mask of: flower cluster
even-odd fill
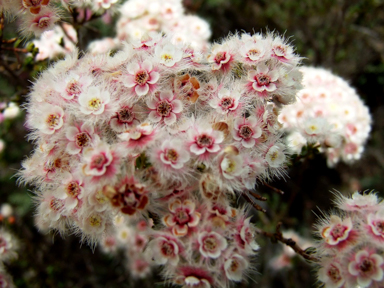
[[[151,256],[147,263],[164,265],[164,277],[171,282],[186,287],[226,287],[230,281],[241,281],[257,248],[253,228],[244,208],[236,208],[232,200],[235,194],[254,189],[258,179],[264,181],[283,175],[286,161],[286,146],[281,140],[280,126],[277,120],[280,106],[294,100],[301,76],[297,66],[300,59],[283,39],[276,35],[235,35],[212,47],[208,54],[200,54],[190,46],[172,44],[171,37],[152,33],[151,44],[142,40],[141,45],[126,43],[125,48],[112,56],[86,54],[80,60],[75,52],[41,74],[30,93],[26,126],[31,130],[30,137],[37,145],[31,157],[22,163],[21,180],[36,185],[37,216],[36,223],[40,229],[55,229],[63,233],[71,231],[92,243],[109,241],[118,232],[115,216],[123,217],[130,228],[147,244],[144,253]],[[147,271],[144,259],[132,258],[138,276]]]
[[[288,140],[293,151],[299,153],[305,144],[313,143],[321,145],[321,151],[325,153],[328,160],[328,165],[333,166],[341,159],[347,163],[360,158],[362,153],[371,128],[371,117],[368,110],[354,90],[345,80],[323,69],[318,68],[302,67],[304,89],[299,92],[298,96],[299,100],[295,104],[286,106],[281,112],[279,119],[283,124],[286,131],[290,133]]]
[[[116,9],[118,0],[78,0],[80,1],[65,0],[61,1],[57,0],[0,0],[0,13],[4,13],[12,17],[16,16],[19,20],[21,34],[26,37],[35,36],[40,36],[43,32],[55,29],[55,23],[64,17],[66,10],[71,11],[78,8],[84,9],[77,12],[87,14],[87,10],[91,13],[102,14],[112,9]],[[89,15],[84,15],[82,16],[86,19]]]
[[[77,34],[75,30],[72,25],[63,22],[61,26],[55,25],[53,29],[42,34],[40,38],[33,41],[33,44],[39,49],[39,53],[36,56],[36,61],[41,61],[47,59],[54,59],[61,55],[64,55],[73,52],[75,49],[75,43],[77,43]]]
[[[8,119],[13,119],[17,117],[20,113],[20,109],[18,105],[16,103],[12,102],[7,103],[5,102],[0,102],[0,126],[2,122]],[[5,142],[0,138],[0,153],[4,150],[5,146]]]
[[[339,194],[336,204],[339,210],[331,214],[317,224],[317,234],[322,239],[318,242],[316,255],[319,261],[318,279],[325,284],[326,288],[371,287],[383,287],[384,283],[384,260],[383,255],[384,251],[383,247],[384,239],[384,203],[373,193],[364,194],[364,193],[355,192],[350,199]]]
[[[129,0],[123,4],[119,10],[121,16],[117,23],[117,38],[120,40],[131,41],[135,44],[141,46],[140,41],[145,41],[148,46],[153,45],[157,40],[151,37],[147,35],[151,32],[163,32],[167,34],[172,34],[172,42],[176,44],[189,43],[195,49],[201,50],[208,47],[208,40],[211,34],[209,25],[205,20],[193,15],[186,15],[181,0]]]

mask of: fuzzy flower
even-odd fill
[[[245,58],[248,62],[252,63],[252,64],[262,60],[263,58],[267,56],[268,48],[267,44],[263,41],[258,41],[256,42],[252,41],[248,41],[240,48],[240,52],[241,56]]]
[[[161,148],[159,152],[159,156],[162,163],[173,168],[174,169],[181,169],[190,158],[190,154],[184,149],[182,141],[176,138],[175,138],[171,140],[165,140],[161,146]]]
[[[148,94],[148,92],[153,91],[160,77],[160,74],[154,70],[152,62],[150,60],[146,60],[141,63],[137,62],[130,63],[127,67],[128,74],[125,80],[124,86],[134,89],[136,94],[139,96],[143,96]]]
[[[165,235],[167,236],[159,236],[157,237],[149,243],[147,250],[148,255],[155,263],[159,265],[163,265],[169,262],[171,265],[176,266],[179,261],[180,246],[179,241],[171,236]]]
[[[269,149],[265,157],[265,159],[270,166],[270,167],[274,168],[278,168],[286,161],[286,157],[283,151],[284,150],[284,146],[281,144],[278,143],[269,148]]]
[[[54,28],[54,24],[61,18],[57,17],[56,11],[51,9],[47,7],[43,7],[40,11],[40,13],[38,14],[29,14],[24,17],[22,27],[21,25],[22,33],[23,33],[27,35],[30,34],[34,34],[37,36],[41,35],[42,33],[46,31]]]
[[[126,105],[121,107],[111,119],[109,123],[112,129],[117,132],[124,132],[128,130],[128,129],[137,125],[140,123],[137,117],[138,117],[137,112],[133,105]]]
[[[233,59],[233,57],[230,51],[229,46],[230,45],[220,44],[217,44],[213,45],[212,50],[210,54],[207,58],[208,62],[211,63],[211,69],[214,70],[228,70],[229,66],[231,63]]]
[[[339,288],[343,286],[346,281],[346,279],[344,275],[343,276],[343,271],[340,264],[336,261],[332,261],[332,262],[322,264],[322,268],[319,269],[318,276],[319,280],[326,284],[326,288]]]
[[[226,89],[221,89],[218,93],[218,97],[213,99],[209,102],[209,104],[212,108],[216,109],[217,112],[221,114],[227,114],[231,112],[235,112],[239,106],[239,101],[241,94],[236,91],[231,92],[230,90]]]
[[[89,123],[85,122],[87,123],[83,123],[81,127],[77,126],[71,126],[66,128],[66,132],[65,135],[68,141],[69,141],[66,147],[66,151],[70,154],[72,155],[80,153],[84,148],[90,146],[92,142],[92,136],[94,132],[94,126]]]
[[[279,73],[275,70],[271,70],[269,67],[262,63],[262,64],[257,65],[256,70],[250,70],[248,73],[248,80],[251,84],[253,89],[258,92],[260,93],[267,92],[272,92],[276,90],[277,89],[276,82],[277,81],[279,77]]]
[[[54,105],[46,103],[42,103],[39,107],[40,112],[39,117],[35,120],[34,121],[35,126],[43,133],[46,134],[53,134],[63,126],[64,120],[63,120],[65,113],[64,115],[64,110],[59,106]]]
[[[22,4],[24,8],[29,9],[29,12],[33,14],[39,14],[41,9],[43,6],[47,6],[49,4],[50,0],[22,0]]]
[[[173,45],[169,44],[168,44],[163,47],[159,46],[155,46],[155,54],[158,59],[159,59],[160,63],[168,67],[172,67],[178,62],[182,59],[183,53],[182,51]]]
[[[228,244],[226,239],[222,236],[216,232],[213,231],[211,232],[202,231],[198,236],[199,250],[200,252],[204,257],[211,258],[215,259],[219,257],[223,251],[227,248]]]
[[[357,277],[357,282],[362,288],[369,287],[373,281],[382,281],[384,275],[382,266],[384,262],[382,256],[370,252],[366,250],[359,250],[354,256],[353,260],[349,263],[348,268],[348,272],[352,275]]]
[[[200,128],[198,125],[197,127],[189,129],[188,132],[189,138],[191,139],[190,150],[193,153],[197,155],[202,155],[212,153],[217,153],[221,148],[219,144],[223,142],[224,136],[221,131],[215,130],[211,127],[204,128]]]
[[[244,170],[243,167],[243,160],[241,156],[242,155],[238,155],[231,153],[226,153],[222,159],[220,163],[220,167],[223,177],[230,180],[236,178],[238,175],[239,177]]]
[[[367,215],[368,230],[370,234],[381,242],[384,241],[384,210],[380,210],[374,214],[371,213]]]
[[[181,101],[177,99],[175,99],[175,95],[170,91],[164,91],[159,93],[158,93],[154,99],[148,99],[146,102],[148,108],[152,110],[149,115],[149,120],[153,122],[160,122],[162,119],[166,125],[171,125],[175,123],[177,119],[177,115],[183,111],[183,105]]]
[[[246,148],[250,148],[254,146],[256,142],[256,138],[257,140],[262,134],[262,130],[260,126],[260,122],[256,118],[251,116],[252,117],[244,118],[245,117],[235,119],[234,123],[234,127],[233,138],[237,141],[238,141]]]
[[[329,226],[324,227],[321,232],[321,234],[327,244],[334,246],[339,244],[344,241],[347,240],[353,227],[351,218],[346,218],[343,220],[337,216],[333,214],[330,218]]]
[[[247,270],[249,266],[249,262],[242,256],[236,253],[234,253],[225,261],[224,266],[225,274],[228,279],[238,282],[241,282],[243,278],[243,272]]]
[[[92,86],[87,89],[87,91],[81,94],[78,99],[80,106],[80,111],[85,114],[88,115],[92,114],[95,115],[99,115],[103,113],[105,109],[106,103],[107,105],[110,101],[110,93],[100,87],[96,87]]]
[[[89,76],[82,76],[82,78],[79,74],[73,73],[69,73],[64,80],[58,83],[55,83],[55,87],[54,88],[64,99],[69,100],[73,99],[74,97],[78,97],[81,93],[89,87],[92,82],[92,78]]]
[[[172,233],[176,236],[185,236],[192,227],[196,227],[199,223],[201,216],[199,212],[195,211],[195,203],[190,200],[184,200],[182,203],[180,199],[177,199],[169,204],[168,208],[170,213],[166,214],[163,218],[163,222],[167,227],[172,228]]]

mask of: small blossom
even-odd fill
[[[248,73],[248,79],[250,82],[254,90],[261,93],[264,92],[271,92],[276,91],[277,87],[275,82],[277,81],[279,77],[279,73],[275,70],[270,70],[270,68],[264,64],[262,63],[257,66],[256,70],[250,70]]]
[[[260,122],[254,117],[250,117],[246,118],[242,117],[243,118],[239,118],[235,119],[234,124],[234,129],[233,138],[237,141],[238,141],[246,148],[250,148],[254,146],[256,142],[256,139],[260,137],[262,134],[262,130],[260,126]]]
[[[285,162],[286,158],[286,157],[283,151],[284,147],[282,144],[281,144],[278,143],[269,148],[269,149],[265,157],[265,159],[270,166],[270,167],[275,168],[281,167],[281,165]]]
[[[177,115],[183,111],[183,105],[181,101],[175,98],[174,94],[170,91],[163,91],[158,94],[155,99],[150,99],[146,101],[148,108],[152,110],[149,115],[149,120],[156,122],[160,122],[162,119],[166,125],[171,125],[175,123],[177,119]]]
[[[239,105],[239,101],[241,94],[237,91],[231,91],[227,89],[221,89],[218,93],[218,97],[213,99],[209,102],[209,104],[212,108],[216,109],[217,112],[221,114],[227,114],[231,112],[235,112],[238,109]]]
[[[155,84],[158,82],[160,75],[158,72],[154,71],[153,65],[150,60],[146,60],[141,63],[137,62],[134,62],[128,65],[127,69],[129,74],[125,79],[125,83],[124,84],[126,87],[133,88],[138,96],[143,96],[148,94],[148,92],[153,90],[156,86]]]
[[[330,245],[337,245],[342,242],[348,239],[348,238],[353,227],[351,218],[346,218],[343,220],[337,216],[336,215],[332,215],[330,219],[330,225],[323,228],[321,232],[322,237],[324,238],[326,243]]]
[[[225,273],[228,279],[238,282],[241,282],[243,278],[243,273],[248,269],[249,263],[244,257],[240,255],[235,253],[225,261],[224,266]]]
[[[155,53],[156,57],[160,60],[160,63],[168,67],[172,67],[178,62],[182,59],[183,53],[181,50],[170,44],[168,44],[163,47],[158,46],[157,45],[155,49]]]
[[[190,154],[184,149],[182,141],[176,138],[175,139],[169,140],[165,140],[162,145],[159,154],[161,160],[164,164],[168,165],[174,169],[181,169],[190,158]]]
[[[201,232],[198,236],[199,250],[201,254],[205,257],[216,259],[217,258],[221,255],[222,251],[226,249],[228,245],[227,240],[222,236],[216,232],[212,231],[213,232],[209,232],[203,231],[205,232]]]
[[[69,142],[66,147],[66,151],[70,154],[72,155],[80,153],[85,147],[89,147],[91,145],[92,141],[92,136],[94,132],[94,127],[89,123],[84,123],[80,128],[76,126],[71,126],[66,129],[66,137]]]
[[[52,134],[54,133],[63,126],[64,111],[60,106],[52,105],[47,103],[43,103],[40,107],[40,113],[39,118],[35,120],[36,126],[40,131],[46,134]]]
[[[105,109],[106,103],[107,105],[110,101],[110,94],[108,91],[104,90],[100,87],[91,87],[87,89],[87,91],[81,94],[78,99],[80,106],[80,111],[85,114],[88,115],[92,114],[95,115],[99,115],[103,113]]]

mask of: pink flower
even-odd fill
[[[23,19],[22,27],[22,31],[24,31],[24,34],[28,34],[32,33],[36,35],[36,36],[40,36],[45,31],[53,29],[54,25],[60,18],[56,16],[56,11],[51,9],[47,7],[43,7],[40,12],[40,13],[36,15],[34,14],[27,14]]]
[[[322,263],[318,275],[319,280],[326,284],[326,287],[331,288],[339,288],[343,286],[346,281],[341,265],[334,259],[332,259],[332,261],[328,263]]]
[[[272,92],[276,90],[277,88],[275,83],[278,79],[279,78],[279,74],[277,71],[273,70],[271,72],[270,68],[263,63],[262,63],[257,66],[256,70],[250,70],[248,73],[248,79],[254,90],[260,93]]]
[[[328,226],[324,227],[321,231],[321,235],[326,243],[332,246],[338,245],[342,242],[348,239],[352,230],[353,226],[352,221],[350,217],[346,218],[343,220],[337,216],[333,214],[330,218],[330,222]]]
[[[66,137],[69,141],[69,142],[66,147],[66,150],[69,154],[74,155],[79,153],[86,147],[91,146],[92,136],[94,132],[94,126],[89,123],[85,122],[80,128],[77,126],[71,126],[67,128],[66,129],[66,134],[65,132]]]
[[[88,76],[81,76],[78,74],[72,72],[63,80],[57,83],[55,83],[54,89],[61,94],[60,95],[60,96],[67,100],[71,100],[75,97],[77,97],[89,87],[93,80],[92,77]]]
[[[209,104],[212,108],[216,109],[217,112],[221,114],[227,114],[231,112],[235,112],[239,106],[239,100],[241,95],[239,91],[231,91],[227,89],[221,89],[218,93],[218,97],[213,99],[209,102]]]
[[[183,236],[187,235],[189,228],[197,226],[200,220],[201,216],[199,212],[195,211],[195,203],[190,200],[184,200],[182,203],[180,199],[177,199],[169,204],[168,208],[171,213],[166,214],[163,218],[164,224],[168,227],[172,227],[172,233],[176,236]]]
[[[124,132],[126,131],[133,126],[139,125],[139,121],[135,112],[136,112],[133,106],[126,105],[126,106],[121,107],[117,113],[116,111],[116,115],[112,117],[109,123],[112,129],[117,132]]]
[[[382,266],[384,262],[382,256],[369,252],[366,250],[361,250],[355,254],[354,259],[350,262],[348,266],[348,270],[350,274],[357,277],[357,282],[362,288],[369,287],[373,281],[382,281],[384,275]]]
[[[380,210],[374,214],[368,214],[367,219],[368,227],[368,231],[373,237],[381,242],[384,241],[384,211]]]
[[[199,233],[198,237],[199,249],[200,252],[204,257],[211,258],[215,259],[219,257],[223,251],[227,248],[228,244],[226,239],[222,236],[216,232],[213,231],[209,232],[204,231],[200,233]]]
[[[159,155],[161,162],[168,166],[172,167],[174,169],[180,169],[184,167],[185,163],[189,161],[190,157],[190,155],[183,146],[184,146],[182,141],[179,139],[175,138],[170,140],[168,139],[163,142],[161,146],[161,150],[159,151]]]
[[[151,91],[156,87],[155,85],[161,76],[158,72],[154,71],[153,66],[151,61],[146,60],[141,63],[135,62],[128,65],[127,68],[128,73],[129,73],[125,79],[124,85],[129,88],[134,88],[135,92],[138,96],[142,96],[147,95],[149,91]]]
[[[254,146],[256,142],[255,138],[256,139],[259,138],[262,134],[262,130],[260,126],[260,122],[256,118],[251,116],[252,117],[244,118],[245,117],[235,119],[234,124],[234,129],[233,138],[238,141],[246,148],[250,148]]]
[[[267,55],[269,48],[265,41],[264,41],[260,39],[259,41],[255,42],[252,40],[248,40],[240,49],[240,53],[245,59],[249,64],[254,64],[259,61],[263,60]]]
[[[112,163],[113,157],[108,144],[101,142],[94,148],[88,148],[84,149],[83,155],[83,159],[84,159],[86,163],[83,168],[84,175],[89,175],[100,176],[104,175],[107,171],[108,166]]]
[[[65,178],[62,182],[62,185],[55,191],[54,196],[59,199],[64,200],[64,207],[70,211],[74,209],[78,204],[79,200],[83,198],[84,185],[83,182],[82,177],[76,174],[71,174],[67,172],[65,174]]]
[[[64,111],[61,107],[54,105],[46,103],[40,103],[39,106],[40,111],[38,119],[34,120],[36,128],[38,128],[42,133],[47,134],[52,134],[54,133],[63,126]]]
[[[175,284],[182,285],[183,288],[212,288],[211,283],[212,285],[213,280],[206,268],[194,267],[189,266],[179,267],[178,274],[180,274],[181,275],[175,277]]]
[[[236,239],[240,247],[248,254],[254,254],[257,249],[258,251],[259,247],[260,246],[256,243],[255,238],[255,231],[250,222],[251,217],[244,219],[241,220],[237,229],[238,233]]]
[[[224,266],[225,273],[228,279],[233,281],[240,282],[242,281],[244,271],[248,269],[249,266],[249,262],[242,256],[236,253],[234,253],[225,261]]]
[[[179,261],[180,246],[181,245],[178,240],[174,238],[167,235],[162,236],[157,237],[149,243],[146,253],[148,253],[149,257],[158,265],[164,265],[168,263],[175,267]]]
[[[288,63],[292,61],[294,57],[293,49],[291,46],[284,44],[284,43],[281,38],[277,37],[273,40],[272,45],[272,57],[273,57],[284,63]]]
[[[183,109],[183,105],[181,101],[175,98],[174,94],[170,90],[164,91],[156,95],[156,98],[147,100],[146,102],[150,110],[154,110],[149,113],[149,120],[153,122],[160,122],[162,119],[166,125],[171,125],[175,123],[179,114]]]
[[[228,70],[231,63],[233,59],[233,57],[230,52],[229,46],[225,45],[215,44],[212,48],[211,54],[207,57],[208,63],[212,63],[211,68],[213,70],[224,70],[224,71]]]
[[[191,140],[190,145],[190,151],[195,154],[203,156],[212,153],[217,153],[221,148],[219,144],[223,142],[224,138],[223,132],[215,130],[211,127],[203,128],[199,128],[202,126],[198,125],[197,126],[188,130],[188,135]]]
[[[128,147],[135,148],[140,148],[142,149],[149,144],[153,140],[155,135],[155,131],[153,127],[148,123],[143,123],[139,125],[126,131],[125,132],[118,135],[121,140],[128,141]]]

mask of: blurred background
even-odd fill
[[[209,22],[212,30],[211,41],[217,41],[230,33],[275,31],[285,35],[296,48],[298,54],[304,57],[303,64],[308,66],[323,67],[344,78],[354,87],[370,110],[373,120],[372,131],[361,160],[351,165],[340,163],[334,168],[328,168],[322,155],[314,154],[290,167],[286,178],[275,181],[271,185],[284,191],[284,195],[276,194],[271,187],[260,185],[257,192],[268,198],[266,205],[267,213],[255,212],[253,220],[263,230],[273,232],[278,221],[283,221],[283,230],[293,230],[300,236],[303,247],[310,246],[305,239],[312,239],[312,227],[316,220],[316,215],[331,208],[332,198],[331,190],[335,189],[345,194],[359,190],[374,189],[384,196],[384,20],[384,0],[325,0],[321,1],[307,0],[298,1],[274,0],[184,0],[185,9],[190,13],[196,14]],[[3,226],[7,226],[20,240],[19,259],[5,265],[18,287],[163,287],[161,279],[156,277],[133,281],[126,272],[124,257],[120,255],[110,256],[101,253],[97,248],[94,252],[85,245],[81,246],[76,236],[42,235],[34,227],[33,219],[34,209],[30,187],[18,186],[14,175],[20,167],[20,161],[31,152],[32,144],[26,141],[26,131],[23,125],[25,113],[21,112],[17,117],[4,119],[0,126],[0,134],[4,147],[0,155],[0,203],[10,203],[13,209],[12,217],[0,217]],[[316,280],[309,265],[298,256],[294,256],[281,245],[259,236],[258,242],[262,248],[257,261],[257,272],[250,276],[248,283],[242,283],[237,287],[315,287]],[[21,64],[12,60],[12,56],[1,50],[2,61],[7,60],[7,65],[0,65],[0,102],[14,102],[21,106],[25,102],[29,84],[41,69],[50,64],[46,61],[34,62],[32,56],[23,60]],[[99,19],[90,24],[94,28],[81,39],[85,44],[94,37],[109,36],[115,32]],[[9,40],[15,34],[15,23],[7,25],[4,32]]]

